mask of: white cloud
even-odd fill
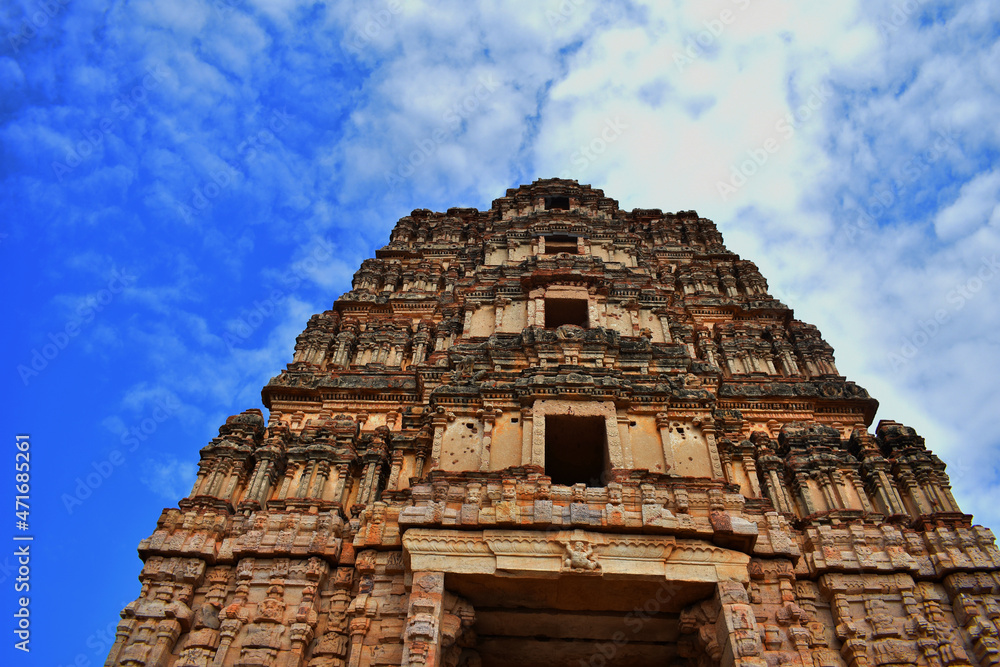
[[[962,187],[956,201],[939,212],[936,217],[934,223],[938,236],[945,240],[950,240],[968,235],[973,231],[986,224],[996,228],[1000,222],[1000,171],[994,170],[976,176]]]
[[[181,498],[186,497],[191,490],[197,475],[197,462],[182,462],[171,456],[162,455],[155,458],[150,458],[145,460],[142,465],[140,475],[140,481],[153,493],[172,503],[176,504]]]

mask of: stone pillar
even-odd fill
[[[668,473],[676,466],[669,427],[670,422],[668,413],[662,412],[656,414],[656,423],[659,429],[665,465],[664,473]]]
[[[798,492],[799,498],[803,504],[804,512],[807,515],[812,515],[819,511],[814,502],[812,496],[807,480],[808,476],[806,472],[798,471],[793,474],[793,483],[796,491]]]
[[[364,646],[364,639],[372,622],[366,615],[351,619],[349,627],[351,638],[349,658],[348,663],[349,667],[362,667],[362,653]]]
[[[104,664],[107,667],[114,667],[119,664],[118,659],[128,639],[135,629],[137,622],[131,618],[126,618],[118,623],[116,631],[115,641]]]
[[[271,489],[276,477],[276,462],[269,457],[262,457],[258,462],[247,493],[243,502],[255,502],[262,508],[266,509],[266,504],[270,495]]]
[[[348,331],[342,333],[337,336],[338,346],[333,358],[333,365],[339,367],[344,367],[349,366],[351,350],[356,337],[352,332]]]
[[[755,497],[761,497],[762,495],[755,461],[752,454],[744,452],[741,457],[741,461],[753,495]]]
[[[531,444],[529,462],[530,464],[544,467],[545,462],[544,458],[545,444],[545,420],[544,415],[540,415],[541,419],[532,422],[531,437]],[[610,440],[610,429],[608,435]],[[610,451],[610,441],[608,444]]]
[[[494,305],[495,309],[494,322],[494,332],[500,332],[502,329],[506,306],[511,305],[511,300],[504,297],[496,298]]]
[[[904,504],[895,486],[884,469],[879,469],[875,478],[879,496],[890,514],[904,515],[908,513]]]
[[[208,491],[208,495],[218,498],[222,497],[222,492],[233,470],[233,459],[228,457],[224,457],[219,460],[219,464],[216,469],[216,473]]]
[[[441,663],[441,623],[443,618],[444,586],[444,574],[440,572],[413,572],[407,619],[403,635],[404,643],[402,664],[407,665],[421,665],[425,667],[439,667]]]
[[[308,491],[313,471],[315,467],[315,461],[306,461],[295,492],[294,498],[306,498]]]
[[[215,471],[218,465],[218,460],[204,458],[198,464],[199,468],[196,480],[193,486],[190,496],[194,497],[198,495],[207,495],[207,490],[211,485],[211,481],[214,477]]]
[[[479,418],[481,419],[483,427],[483,432],[480,450],[480,456],[479,471],[489,471],[490,467],[491,457],[492,433],[495,425],[496,418],[502,415],[502,411],[497,409],[486,409],[480,411]]]
[[[414,337],[412,364],[415,365],[422,363],[426,358],[427,348],[430,336],[426,330],[420,330]]]
[[[762,656],[763,648],[760,632],[744,586],[737,582],[724,581],[717,584],[716,598],[721,608],[716,625],[717,641],[722,650],[721,667],[764,667],[765,663]]]
[[[444,432],[448,422],[455,420],[454,414],[446,412],[440,407],[438,413],[433,416],[432,421],[434,429],[430,464],[432,468],[436,467],[439,462],[442,448]]]
[[[940,471],[937,486],[937,491],[943,502],[948,509],[947,511],[957,512],[961,511],[958,504],[953,495],[950,484],[950,479],[946,473]]]
[[[826,510],[834,510],[841,509],[840,503],[835,491],[837,471],[833,470],[813,470],[811,476],[817,482],[826,505]]]
[[[467,307],[464,312],[463,333],[464,336],[470,336],[472,331],[472,322],[474,311],[473,307]]]
[[[324,493],[327,480],[331,469],[331,465],[329,461],[319,461],[316,465],[317,467],[314,481],[312,487],[308,492],[308,496],[314,498],[322,498]]]
[[[529,408],[522,408],[520,413],[522,426],[521,428],[522,440],[522,446],[521,465],[523,466],[535,463],[532,459],[533,447],[533,433],[534,427],[532,410]]]
[[[714,425],[706,424],[701,427],[703,433],[706,439],[709,457],[712,469],[712,475],[714,479],[724,479],[724,475],[716,441]]]
[[[239,460],[233,459],[228,479],[222,490],[221,498],[229,503],[234,504],[238,501],[238,495],[246,481],[248,470],[246,464],[246,459],[243,458]]]
[[[393,491],[397,489],[399,477],[403,462],[403,450],[395,449],[391,455],[391,461],[390,472],[386,487],[388,490]]]
[[[630,427],[631,419],[629,415],[619,413],[617,416],[617,431],[619,435],[619,449],[623,468],[633,468],[633,460]],[[609,439],[609,447],[610,445],[610,437]]]
[[[659,315],[659,319],[661,326],[663,337],[664,342],[668,344],[672,344],[673,342],[672,336],[670,331],[668,319],[666,315]]]
[[[300,465],[299,461],[290,460],[286,464],[285,470],[277,495],[277,499],[286,499],[289,495],[292,481]]]
[[[861,502],[863,511],[870,513],[875,511],[870,501],[866,492],[862,481],[858,474],[853,470],[849,470],[844,473],[855,492],[858,496]]]
[[[766,478],[768,483],[769,496],[779,512],[790,513],[794,512],[793,506],[785,491],[785,488],[782,482],[777,469],[771,467],[767,472]]]
[[[336,466],[336,477],[333,494],[333,500],[339,503],[343,506],[346,501],[345,496],[350,493],[350,489],[346,482],[349,478],[349,463],[338,463]]]
[[[901,486],[915,506],[918,514],[923,515],[932,513],[932,509],[924,496],[922,487],[918,482],[913,472],[908,466],[900,465],[896,471],[896,476]]]

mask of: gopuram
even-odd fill
[[[163,512],[152,535],[140,543],[142,593],[124,609],[107,667],[623,666],[824,667],[1000,665],[1000,556],[991,533],[957,507],[944,466],[912,428],[884,419],[870,430],[878,402],[837,371],[830,345],[770,294],[757,266],[727,250],[714,223],[691,211],[623,210],[600,190],[568,180],[547,179],[509,190],[488,209],[415,210],[396,224],[388,244],[360,266],[349,292],[311,320],[297,340],[292,362],[261,391],[268,418],[255,408],[230,417],[201,453],[199,475],[189,496]]]

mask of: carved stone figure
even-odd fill
[[[592,571],[597,569],[601,566],[594,557],[594,550],[587,542],[580,540],[568,542],[565,546],[567,554],[563,562],[565,568],[572,570]]]

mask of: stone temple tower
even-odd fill
[[[108,667],[596,666],[753,666],[1000,665],[1000,557],[991,534],[957,507],[942,463],[911,428],[886,420],[870,430],[878,402],[838,373],[829,344],[771,295],[755,265],[727,250],[714,224],[691,211],[623,210],[602,192],[572,180],[549,179],[509,190],[488,209],[415,210],[396,224],[389,243],[358,269],[351,290],[307,323],[288,367],[262,389],[268,420],[255,408],[230,417],[202,452],[199,475],[190,496],[162,514],[152,536],[140,543],[142,594],[124,609]]]

